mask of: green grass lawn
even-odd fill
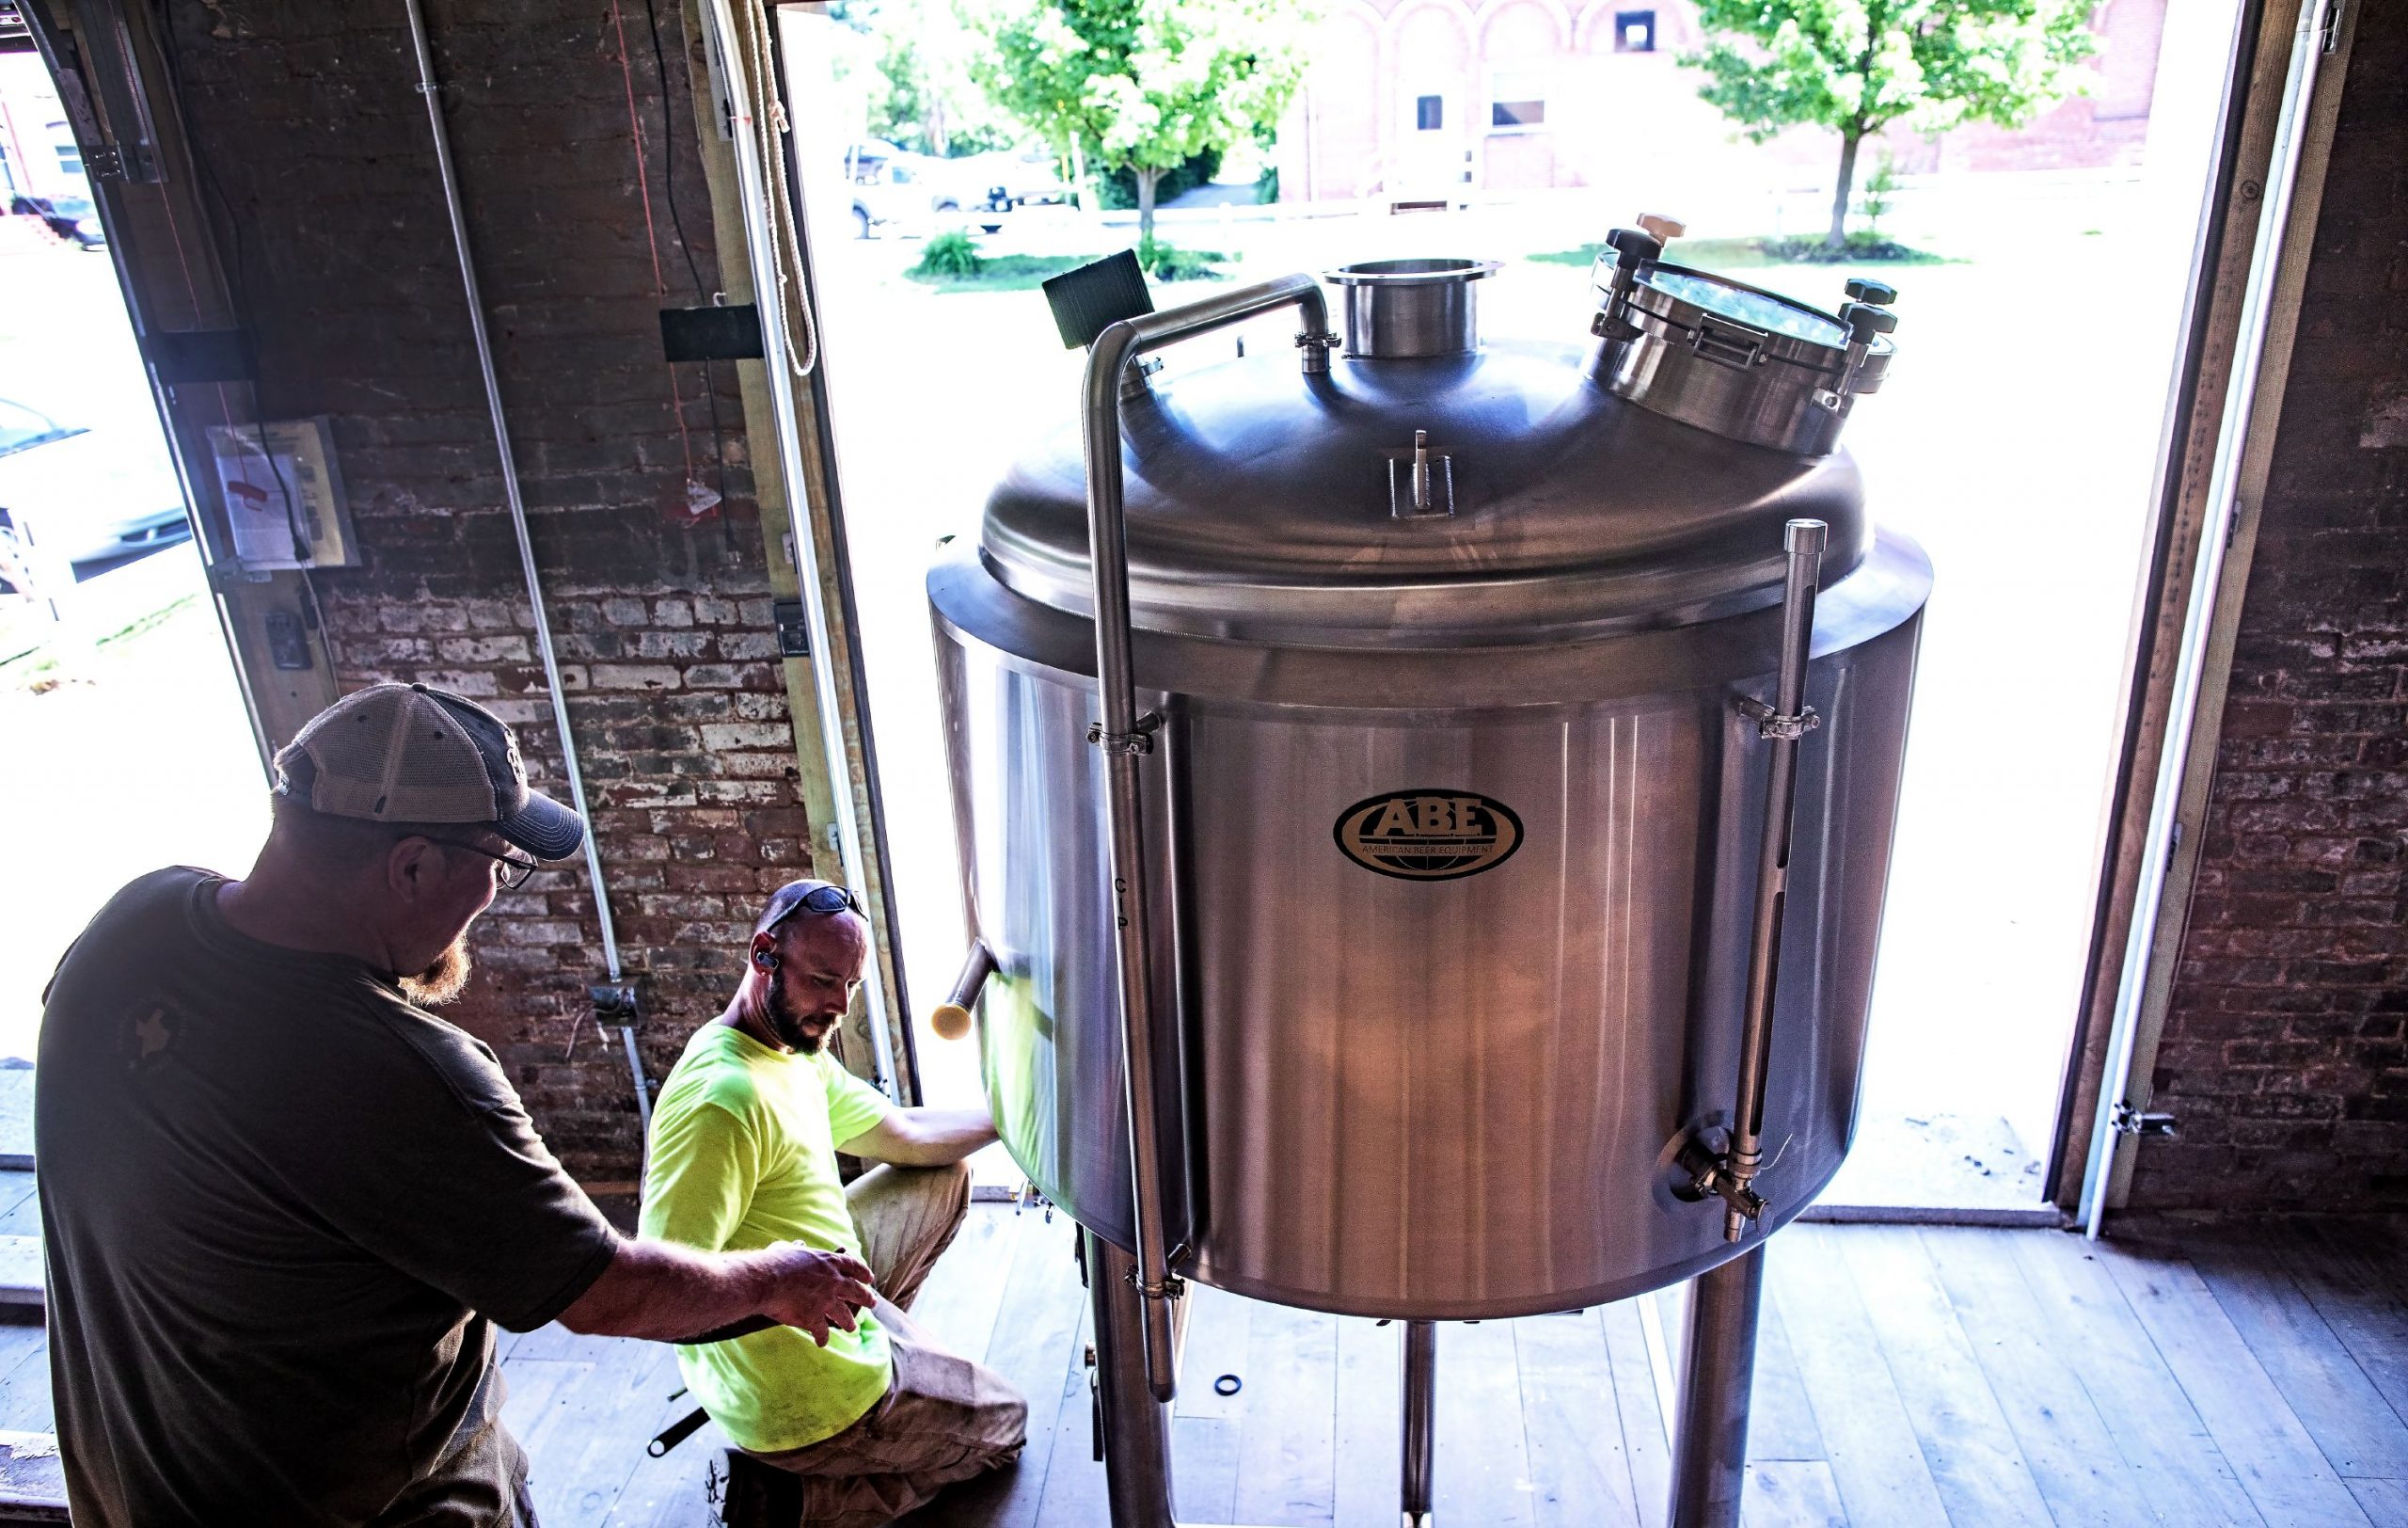
[[[908,279],[941,292],[1010,292],[1035,289],[1050,278],[1101,258],[1091,254],[1071,255],[1009,255],[984,257],[975,275],[923,275],[916,269],[905,271]]]
[[[39,690],[58,679],[62,667],[53,645],[58,629],[35,602],[14,597],[0,597],[0,688]],[[117,658],[131,650],[132,642],[200,608],[200,597],[193,594],[135,619],[122,628],[99,637],[95,644],[97,657]]]
[[[1051,278],[1104,257],[1097,253],[1063,255],[1006,255],[981,257],[975,274],[931,274],[913,267],[903,272],[907,279],[940,293],[980,292],[1005,293],[1036,289]],[[1175,274],[1167,280],[1157,275],[1155,284],[1228,279],[1218,266],[1236,263],[1237,257],[1212,251],[1180,251]]]
[[[1957,263],[1951,257],[1890,244],[1878,256],[1853,250],[1846,256],[1830,261],[1799,259],[1800,250],[1812,241],[1751,238],[1680,240],[1669,252],[1673,263],[1707,271],[1731,271],[1781,266],[1861,264],[1884,266]],[[1599,242],[1563,250],[1534,254],[1527,258],[1536,263],[1582,266],[1590,265],[1608,247]]]

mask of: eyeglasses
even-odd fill
[[[458,840],[432,839],[437,843],[484,856],[494,861],[501,867],[497,876],[499,889],[514,890],[524,885],[540,867],[539,862],[488,850]]]
[[[770,932],[800,910],[825,916],[846,911],[865,918],[862,903],[849,888],[832,884],[824,884],[808,890],[772,918],[758,931]]]

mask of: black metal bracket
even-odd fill
[[[258,372],[250,335],[240,327],[224,329],[154,332],[143,338],[143,352],[162,386],[253,381]]]
[[[781,658],[806,659],[811,656],[810,632],[806,607],[803,601],[798,598],[773,601],[772,611]]]
[[[1134,252],[1127,250],[1051,278],[1040,284],[1066,349],[1085,348],[1114,323],[1153,312],[1156,309]]]
[[[659,315],[665,358],[672,362],[751,359],[764,358],[766,351],[758,307],[751,303],[662,310]]]

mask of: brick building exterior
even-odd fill
[[[515,0],[507,7],[433,6],[430,21],[511,426],[626,971],[642,991],[646,1060],[657,1078],[733,986],[758,899],[811,863],[735,371],[667,365],[657,314],[721,285],[686,69],[701,65],[674,4],[657,8],[666,98],[641,6]],[[560,792],[560,756],[402,8],[341,0],[265,0],[238,7],[168,7],[188,121],[239,248],[227,247],[258,353],[260,408],[270,419],[331,414],[365,565],[315,577],[343,689],[383,679],[436,682],[482,700],[519,728],[531,768]],[[479,975],[452,1014],[498,1049],[554,1151],[587,1182],[630,1180],[638,1151],[634,1100],[623,1047],[588,1019],[587,984],[605,975],[597,925],[582,870],[569,868],[500,898],[474,933]],[[704,515],[689,512],[689,478],[726,497]]]
[[[1402,199],[1568,187],[1597,187],[1634,204],[1719,208],[1723,199],[1830,186],[1839,141],[1831,134],[1796,129],[1758,147],[1697,94],[1704,76],[1679,64],[1704,42],[1692,0],[1333,0],[1315,25],[1303,88],[1281,130],[1277,155],[1283,200]],[[2077,169],[2137,164],[2146,137],[2167,0],[2105,0],[2092,17],[2099,51],[2078,73],[2083,89],[2014,132],[1978,124],[1932,139],[1897,125],[1867,145],[1860,175],[1889,155],[1902,174],[1942,170]]]
[[[2408,828],[2408,12],[2374,6],[2360,14],[2238,639],[2195,896],[2154,1075],[2155,1106],[2178,1117],[2180,1139],[2142,1143],[2131,1197],[2136,1208],[2408,1209],[2408,913],[2401,879]]]

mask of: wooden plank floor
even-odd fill
[[[1760,1528],[2258,1525],[2267,1528],[2408,1528],[2408,1221],[2309,1220],[2223,1226],[2151,1220],[2097,1246],[2053,1231],[1795,1225],[1773,1242],[1751,1435],[1748,1522]],[[1661,1528],[1669,1464],[1665,1423],[1678,1301],[1668,1294],[1579,1313],[1441,1328],[1438,1505],[1441,1520],[1466,1528]],[[1174,1429],[1182,1515],[1191,1521],[1387,1528],[1396,1521],[1397,1329],[1270,1307],[1199,1289]],[[1008,1375],[1031,1400],[1031,1443],[1021,1464],[943,1500],[910,1520],[913,1528],[1101,1528],[1104,1519],[1081,1360],[1087,1333],[1067,1220],[982,1203],[921,1299],[926,1325]],[[648,1344],[575,1337],[554,1327],[509,1342],[509,1419],[534,1459],[536,1494],[547,1528],[704,1528],[717,1521],[706,1481],[724,1440],[710,1427],[657,1461],[643,1442],[687,1409],[668,1350]],[[40,1431],[50,1424],[40,1329],[0,1328],[0,1428]],[[1224,1373],[1244,1381],[1233,1397],[1212,1393]]]

